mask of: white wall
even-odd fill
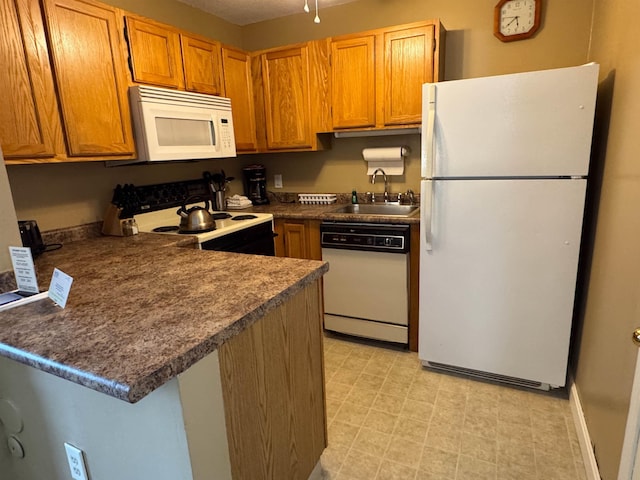
[[[17,219],[5,164],[0,150],[0,273],[11,270],[12,268],[10,257],[8,251],[8,246],[21,246],[22,244],[17,223]]]
[[[171,380],[134,405],[0,356],[0,400],[7,400],[17,407],[25,427],[19,432],[12,432],[0,422],[0,479],[15,480],[66,480],[71,478],[65,455],[64,442],[71,443],[84,451],[90,480],[207,480],[213,471],[219,479],[231,479],[217,355],[216,351],[179,376]],[[4,446],[12,433],[23,444],[25,458],[12,457]]]

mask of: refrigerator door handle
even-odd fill
[[[432,224],[434,200],[433,195],[433,180],[425,180],[422,182],[421,201],[421,210],[424,222],[423,229],[424,227],[425,250],[429,252],[433,250],[432,241]]]
[[[422,137],[423,142],[422,149],[422,169],[421,176],[424,178],[432,178],[434,174],[435,148],[435,121],[436,107],[435,103],[436,93],[436,86],[432,84],[425,85],[426,109],[426,126],[425,133]]]

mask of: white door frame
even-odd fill
[[[640,434],[640,349],[637,357],[632,389],[622,451],[619,468],[618,480],[640,480],[640,456],[638,451]]]

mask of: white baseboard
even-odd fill
[[[601,478],[595,457],[580,400],[575,384],[571,378],[571,383],[569,399],[570,405],[575,426],[577,433],[584,465],[587,480],[601,480]]]

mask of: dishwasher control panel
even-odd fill
[[[365,224],[334,222],[324,222],[321,226],[321,248],[338,248],[405,253],[409,251],[409,235],[410,227],[406,225],[374,224]]]

